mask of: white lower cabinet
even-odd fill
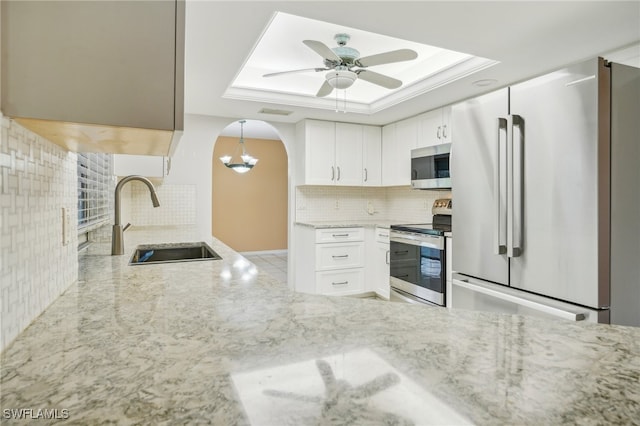
[[[364,244],[361,240],[360,242],[342,243],[316,243],[316,270],[332,270],[337,269],[360,268],[364,265],[363,254]]]
[[[295,290],[307,293],[333,295],[350,295],[363,293],[365,289],[365,272],[364,257],[365,252],[364,231],[363,227],[345,228],[328,228],[316,229],[302,225],[296,225],[296,234]]]
[[[353,268],[353,269],[316,272],[316,287],[319,294],[342,295],[349,295],[362,293],[364,288],[364,268]]]
[[[315,229],[309,226],[296,225],[295,237],[296,255],[294,260],[295,290],[307,293],[333,295],[346,295],[375,294],[384,299],[390,299],[390,255],[389,228],[379,227],[325,228]]]
[[[388,300],[390,296],[390,252],[389,229],[377,227],[375,230],[375,242],[371,245],[374,249],[374,255],[372,256],[373,264],[367,266],[372,273],[371,279],[377,295],[382,298]]]

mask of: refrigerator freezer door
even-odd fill
[[[592,60],[510,87],[510,114],[522,117],[523,139],[514,138],[513,142],[522,148],[521,159],[513,159],[521,162],[523,181],[522,205],[514,208],[521,213],[521,255],[510,259],[510,286],[594,308],[608,307],[608,296],[599,291],[599,285],[608,274],[601,275],[608,266],[601,263],[608,247],[599,247],[603,242],[599,219],[608,207],[608,187],[606,181],[608,174],[608,159],[603,157],[603,146],[610,143],[599,136],[599,131],[609,134],[600,127],[598,102],[599,94],[600,68],[598,60]]]
[[[571,321],[599,322],[599,318],[603,315],[608,315],[608,311],[601,311],[585,308],[527,293],[519,290],[484,282],[459,274],[454,274],[452,282],[452,309],[460,309],[521,315],[555,319],[559,318]]]
[[[506,253],[506,119],[508,112],[508,89],[503,89],[452,106],[452,127],[456,129],[450,159],[451,165],[452,194],[455,204],[455,212],[452,216],[452,228],[458,237],[453,240],[453,270],[486,280],[505,285],[508,284],[508,261]],[[498,151],[505,155],[499,156],[504,160],[499,160]]]

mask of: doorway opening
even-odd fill
[[[239,121],[230,124],[221,133],[215,142],[212,161],[212,232],[214,237],[241,253],[265,272],[286,283],[287,279],[288,203],[288,158],[285,146],[275,129],[268,123],[257,120],[246,120],[243,127],[243,138],[246,151],[258,161],[252,169],[245,173],[239,173],[224,165],[220,158],[226,155],[232,155],[238,150],[241,129]]]

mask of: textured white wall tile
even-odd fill
[[[0,207],[0,315],[0,351],[4,348],[77,279],[77,234],[73,231],[68,245],[62,245],[62,208],[66,208],[73,218],[77,217],[77,196],[76,155],[65,150],[23,128],[7,118],[2,116],[2,129],[0,147],[0,174],[1,178]]]
[[[133,181],[124,186],[130,186],[129,198],[123,202],[123,206],[126,211],[127,216],[123,215],[132,225],[145,226],[188,225],[196,224],[196,185],[188,185],[166,184],[155,185],[160,205],[155,209],[152,204],[149,191],[144,183]]]
[[[433,202],[437,199],[450,197],[452,193],[445,191],[430,191],[414,190],[409,187],[370,188],[319,186],[298,186],[296,190],[296,220],[305,222],[343,220],[371,220],[392,221],[398,223],[429,223],[432,218],[431,210]],[[374,214],[369,214],[369,206],[373,210]]]

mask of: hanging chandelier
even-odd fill
[[[225,166],[233,170],[238,173],[245,173],[252,169],[259,160],[248,154],[245,147],[243,135],[243,127],[246,120],[240,120],[239,122],[241,126],[241,135],[239,141],[239,145],[236,150],[233,156],[227,155],[220,157],[220,159]],[[241,149],[242,154],[238,157],[241,161],[232,162],[233,158],[238,159],[237,153]]]

